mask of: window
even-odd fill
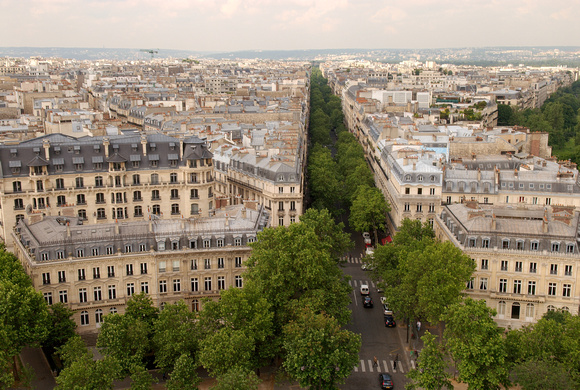
[[[236,237],[238,238],[234,238],[234,246],[241,246],[242,244],[242,238],[240,237]]]
[[[524,241],[522,240],[517,240],[516,243],[516,249],[519,250],[524,250]]]
[[[99,279],[100,277],[100,267],[94,267],[93,270],[93,279]]]
[[[117,311],[116,307],[111,307],[109,310],[110,314],[116,314],[117,312]]]
[[[489,246],[490,240],[488,238],[484,238],[483,240],[482,238],[482,248],[489,248]]]
[[[280,191],[278,191],[281,195],[284,191],[284,189],[281,185],[281,187],[278,187],[278,190]]]
[[[522,272],[523,267],[523,263],[520,261],[516,261],[515,266],[515,272]]]
[[[191,291],[193,292],[197,292],[199,288],[198,279],[199,278],[191,278]]]
[[[499,317],[501,318],[505,315],[506,303],[505,301],[499,301],[498,304],[498,308],[497,312]]]
[[[407,187],[405,189],[405,194],[410,194],[410,189],[411,188]]]
[[[509,249],[509,239],[503,239],[502,242],[502,249]]]
[[[116,299],[116,286],[114,285],[109,285],[108,288],[108,298],[109,300]]]
[[[103,313],[102,309],[97,309],[95,312],[95,320],[96,324],[101,324],[103,321]]]
[[[572,276],[572,265],[565,265],[565,276]]]
[[[570,297],[571,295],[571,284],[563,284],[563,289],[562,296],[565,297]]]
[[[167,293],[167,281],[165,280],[160,280],[159,283],[159,293]]]
[[[507,279],[500,279],[499,282],[499,292],[502,293],[507,293]]]
[[[211,240],[209,239],[204,239],[203,242],[203,248],[210,248],[211,246]]]
[[[242,276],[238,275],[236,275],[235,278],[235,287],[240,288],[244,287],[243,286],[243,280]]]
[[[548,311],[556,311],[556,310],[555,306],[551,305],[548,305],[547,310]]]
[[[22,190],[22,186],[20,181],[15,181],[11,184],[13,184],[13,192],[21,192]]]
[[[172,204],[171,207],[171,213],[172,215],[176,215],[180,214],[179,204]]]
[[[404,211],[406,212],[410,211],[410,203],[406,202],[408,203],[404,203]]]
[[[148,282],[141,282],[141,290],[139,290],[143,293],[148,294],[149,292],[148,286]]]
[[[480,290],[487,290],[488,284],[488,279],[486,278],[480,278]]]
[[[78,177],[76,178],[75,179],[75,187],[78,188],[84,188],[84,178],[82,177]]]
[[[17,198],[19,199],[14,199],[14,209],[19,210],[24,209],[23,203],[23,199]]]
[[[529,271],[531,273],[536,273],[537,269],[537,263],[535,262],[530,262],[530,266]]]
[[[284,219],[283,217],[279,217],[278,221],[278,225],[280,226],[284,226]]]
[[[556,264],[551,264],[550,267],[550,274],[553,275],[557,275],[558,273],[558,265]]]
[[[80,316],[80,322],[82,326],[90,325],[89,324],[89,315],[87,311],[81,311]]]
[[[172,263],[172,270],[175,271],[179,271],[180,269],[180,261],[178,260],[173,260]]]
[[[422,203],[421,205],[420,203],[416,205],[416,212],[422,212]]]
[[[422,195],[422,188],[417,188],[417,193],[418,195]]]
[[[536,282],[534,281],[528,281],[528,295],[535,295],[536,291]]]
[[[576,244],[567,244],[566,247],[566,253],[574,253],[575,245]]]
[[[143,215],[142,206],[135,206],[134,209],[134,217],[142,217]]]
[[[450,205],[452,202],[452,198],[451,196],[447,196],[446,199],[446,204]]]
[[[59,283],[63,283],[66,282],[66,271],[58,271],[58,279]]]
[[[516,294],[521,294],[522,281],[520,280],[514,280],[513,289],[513,293]]]
[[[105,210],[104,208],[98,208],[97,211],[97,219],[106,219],[106,215]]]
[[[192,259],[190,263],[190,269],[192,270],[196,270],[198,269],[197,260],[198,259]]]
[[[218,276],[217,278],[218,286],[218,290],[224,290],[225,288],[225,277],[223,276]]]
[[[296,202],[294,201],[290,201],[290,211],[296,211]]]
[[[142,195],[141,191],[134,191],[133,194],[133,201],[142,201]]]
[[[77,249],[76,250],[76,257],[80,258],[84,257],[84,249],[80,248],[79,248]]]
[[[174,279],[173,282],[173,291],[176,292],[180,292],[181,290],[181,288],[180,279]]]
[[[520,305],[518,302],[514,302],[512,305],[512,309],[511,318],[514,319],[519,319],[520,315]]]
[[[483,203],[486,204],[490,203],[489,202],[489,198],[488,197],[484,197],[483,199]]]
[[[190,192],[190,199],[197,199],[199,198],[198,194],[198,190],[196,189],[191,189]]]
[[[68,297],[67,290],[63,290],[59,291],[59,301],[62,303],[67,303],[68,301]]]
[[[127,295],[128,297],[132,296],[135,292],[135,287],[134,283],[127,283],[126,288],[127,286]]]
[[[86,276],[85,275],[85,269],[78,269],[78,279],[79,281],[84,280],[85,280]]]
[[[474,288],[474,279],[472,278],[467,282],[466,287],[466,289],[471,290],[475,289]]]
[[[198,312],[199,310],[199,300],[197,299],[193,299],[192,302],[192,311],[194,312]]]
[[[133,275],[133,264],[126,264],[126,275],[131,276],[129,275]]]
[[[171,173],[170,176],[170,183],[176,183],[178,182],[178,178],[177,173]]]
[[[559,252],[560,247],[560,243],[556,242],[552,242],[551,247],[551,251],[554,252]]]
[[[211,269],[211,259],[204,259],[204,269]]]
[[[155,215],[160,215],[161,213],[160,209],[160,205],[153,205],[152,208],[152,214]]]
[[[502,260],[501,263],[501,271],[507,271],[508,269],[508,261],[504,260]]]
[[[64,180],[65,179],[60,178],[56,179],[56,189],[63,189],[65,188],[64,184]]]
[[[152,190],[151,200],[160,200],[160,194],[159,190]]]
[[[484,270],[488,270],[488,259],[482,259],[481,262],[481,269]]]
[[[545,200],[545,204],[547,205],[551,205],[551,198],[546,198]]]
[[[430,188],[430,195],[435,195],[435,193],[436,189],[434,188]]]
[[[548,295],[550,296],[554,296],[556,295],[556,291],[557,285],[556,283],[549,283],[548,286]]]
[[[147,263],[140,263],[140,271],[142,275],[145,274],[147,274]]]
[[[133,174],[132,177],[132,181],[133,185],[140,185],[140,175],[138,174]]]
[[[526,319],[533,319],[535,310],[534,304],[530,303],[529,302],[526,306]]]
[[[48,305],[52,305],[52,294],[51,292],[47,292],[43,294],[45,301]]]
[[[475,247],[476,245],[476,238],[469,238],[468,241],[468,246],[471,247]]]
[[[235,267],[238,268],[242,267],[242,257],[235,257]]]
[[[115,249],[111,246],[109,246],[105,248],[106,250],[106,254],[108,255],[112,255],[114,250]]]
[[[81,303],[85,303],[88,301],[87,296],[87,289],[85,288],[80,288],[79,291],[79,302]]]
[[[211,291],[212,289],[212,278],[210,277],[205,277],[204,282],[205,291]]]
[[[95,179],[95,187],[103,187],[103,177],[101,176],[96,176]]]
[[[222,238],[220,238],[216,240],[216,246],[219,247],[223,247],[224,245],[224,239]]]
[[[429,205],[428,212],[431,213],[435,212],[435,204],[433,203],[429,203]]]
[[[94,301],[101,301],[102,299],[102,294],[101,287],[94,287],[93,289],[94,297]]]
[[[224,258],[221,258],[221,257],[217,259],[218,267],[218,269],[223,269],[224,267]]]
[[[532,241],[530,245],[530,250],[535,251],[537,251],[539,246],[539,242],[537,241]]]
[[[177,189],[171,189],[170,194],[170,198],[173,199],[179,199],[179,190]]]

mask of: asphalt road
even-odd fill
[[[352,312],[352,321],[346,328],[361,335],[362,343],[359,359],[359,364],[340,388],[346,390],[379,389],[378,374],[387,372],[392,376],[395,389],[403,389],[407,381],[405,375],[411,368],[403,340],[405,333],[405,329],[403,323],[398,323],[398,328],[386,328],[383,321],[383,310],[380,301],[381,294],[377,292],[376,287],[372,281],[370,273],[361,269],[361,259],[364,247],[362,236],[356,232],[351,235],[356,247],[348,257],[343,269],[344,273],[352,277],[351,284],[353,288],[351,295],[352,301],[349,307]],[[363,300],[359,288],[362,283],[369,285],[370,293],[374,303],[374,308],[363,308]],[[374,366],[373,362],[375,355],[378,361],[378,367]],[[395,369],[394,361],[397,355],[399,356]]]

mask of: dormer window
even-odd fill
[[[56,155],[60,155],[61,151],[61,148],[57,146],[58,147],[54,147],[54,154]]]
[[[136,144],[131,144],[131,147],[133,152],[137,152],[138,148],[138,145]]]
[[[95,145],[94,144],[93,149],[95,153],[99,153],[100,151],[100,145]]]
[[[170,145],[169,146],[170,150],[175,150],[175,144],[176,143],[172,142],[168,144]]]
[[[33,150],[34,154],[38,156],[40,153],[40,148],[37,147],[33,148]]]
[[[75,145],[73,148],[74,152],[74,154],[80,154],[80,147],[79,145]]]
[[[405,181],[411,181],[411,175],[406,175],[405,177]]]
[[[150,149],[151,151],[155,151],[156,149],[156,143],[150,143]]]
[[[16,157],[17,155],[17,149],[10,149],[11,158],[12,157]]]

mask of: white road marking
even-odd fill
[[[361,370],[362,372],[366,372],[364,362],[364,360],[361,360]]]

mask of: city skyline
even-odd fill
[[[183,0],[160,2],[149,0],[94,1],[76,0],[0,0],[0,4],[6,12],[0,31],[8,39],[3,42],[5,46],[55,47],[154,48],[205,51],[330,49],[351,48],[379,49],[384,48],[407,48],[411,49],[459,47],[510,46],[575,46],[575,38],[580,31],[572,17],[580,11],[580,1],[555,0],[549,3],[541,0],[518,0],[507,3],[494,0],[486,3],[468,0],[460,4],[446,0],[415,0],[402,2],[371,0],[291,0],[282,2],[277,0],[219,0],[215,1]]]

